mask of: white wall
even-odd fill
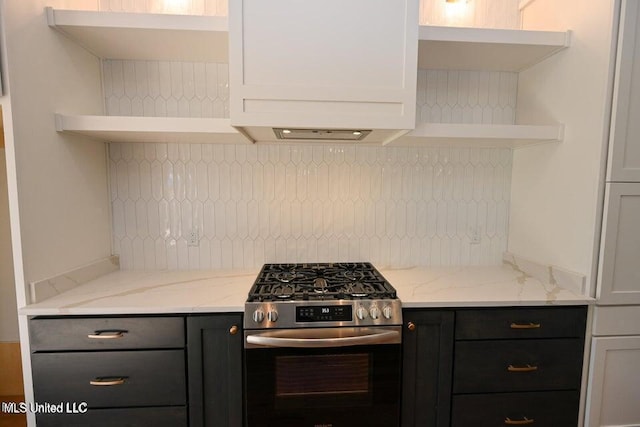
[[[558,265],[587,275],[593,291],[594,279],[592,271],[599,224],[599,209],[602,203],[601,188],[609,115],[613,19],[614,15],[614,0],[590,2],[586,8],[583,0],[537,0],[530,4],[523,12],[523,29],[572,30],[572,42],[570,48],[521,73],[519,77],[517,122],[537,124],[558,122],[566,124],[564,141],[558,144],[542,145],[514,151],[509,239],[509,250],[522,256],[542,262]]]
[[[420,0],[420,24],[466,26],[500,28],[519,28],[519,0],[470,0],[466,2],[455,3],[447,3],[443,0]],[[99,10],[122,12],[139,12],[226,16],[228,12],[228,0],[99,0]]]
[[[19,339],[16,301],[15,284],[13,273],[13,261],[11,249],[11,237],[9,219],[9,212],[7,188],[7,178],[5,158],[5,149],[0,147],[0,342],[17,342]]]
[[[178,14],[209,15],[226,16],[228,12],[228,0],[127,0],[99,0],[99,10],[119,12],[138,12],[161,13]]]
[[[499,28],[518,29],[520,25],[519,0],[469,0],[449,3],[444,0],[420,0],[420,25],[427,25],[454,26],[489,28]]]
[[[2,77],[6,95],[0,99],[3,109],[7,163],[8,188],[17,300],[19,307],[27,303],[26,284],[30,281],[52,276],[99,258],[111,255],[110,228],[105,145],[82,138],[59,135],[55,132],[53,112],[70,113],[103,114],[103,103],[101,96],[100,64],[98,59],[47,26],[44,6],[97,9],[97,1],[32,0],[32,1],[0,1],[0,12],[2,36]],[[26,400],[33,402],[27,317],[18,316]],[[29,425],[34,425],[35,415],[27,414]]]
[[[105,146],[85,139],[55,133],[53,112],[71,113],[102,114],[103,108],[99,60],[60,34],[47,26],[44,7],[48,5],[74,7],[74,2],[41,0],[24,2],[5,2],[3,27],[6,39],[8,75],[4,77],[9,91],[17,178],[20,219],[20,234],[23,253],[24,277],[26,282],[49,277],[110,254],[109,207],[108,203]],[[76,1],[78,7],[87,6],[87,2]]]

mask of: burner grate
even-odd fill
[[[322,263],[320,264],[265,264],[259,274],[249,294],[248,302],[290,300],[327,300],[369,298],[384,299],[396,299],[396,291],[377,270],[369,263]]]

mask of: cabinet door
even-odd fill
[[[640,182],[640,28],[640,0],[623,0],[621,14],[617,56],[611,131],[608,173],[608,181]]]
[[[402,313],[404,318],[403,350],[402,423],[402,427],[448,427],[450,415],[452,371],[454,319],[454,313],[448,311],[406,310]]]
[[[418,34],[418,0],[371,1],[367,0],[325,0],[321,1],[261,0],[236,0],[229,2],[229,63],[231,120],[233,125],[254,126],[290,125],[298,128],[331,127],[339,128],[412,129],[415,125],[415,113]],[[264,138],[266,133],[255,135]]]
[[[585,427],[614,426],[640,426],[640,408],[638,404],[640,393],[640,372],[638,368],[640,364],[640,336],[632,336],[630,337],[598,337],[593,339],[590,365],[591,369],[589,381],[590,385],[588,396],[589,407]]]
[[[188,380],[189,384],[189,426],[194,427],[214,426],[219,427],[241,427],[243,402],[242,385],[242,367],[243,343],[241,326],[243,317],[239,314],[225,314],[221,315],[195,316],[187,319]]]
[[[640,269],[638,263],[640,256],[640,183],[609,183],[606,189],[604,222],[600,256],[600,264],[598,282],[598,293],[599,303],[604,305],[611,304],[640,304]]]

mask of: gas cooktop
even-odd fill
[[[307,264],[268,264],[264,265],[249,293],[247,302],[331,300],[357,299],[361,298],[374,299],[396,299],[396,291],[376,269],[371,263],[360,262],[358,263],[329,263]]]
[[[250,291],[245,306],[244,329],[332,327],[379,326],[399,325],[402,321],[401,304],[393,287],[371,263],[366,262],[347,263],[267,264],[263,266]]]

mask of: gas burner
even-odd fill
[[[318,293],[323,294],[327,292],[329,287],[325,278],[316,278],[314,281],[313,288],[314,292]]]
[[[295,289],[293,286],[285,284],[286,285],[278,286],[277,285],[272,289],[272,293],[276,298],[283,299],[290,299],[293,295],[295,293]]]
[[[362,271],[354,270],[348,270],[341,273],[344,277],[351,280],[355,282],[357,282],[363,279],[364,279],[365,275]]]
[[[278,273],[274,274],[274,278],[278,281],[282,283],[289,283],[295,280],[296,279],[303,277],[303,275],[294,271],[285,271]]]
[[[372,286],[359,282],[357,282],[346,286],[345,292],[353,297],[358,297],[356,298],[365,297],[371,295],[371,293],[375,291]]]

